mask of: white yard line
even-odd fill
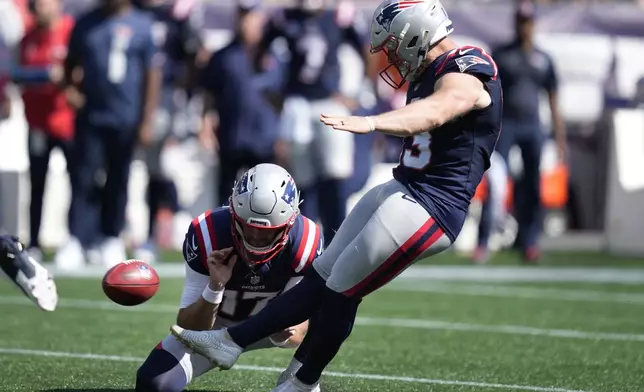
[[[397,280],[382,288],[383,290],[421,292],[445,294],[500,297],[546,300],[590,302],[621,303],[625,304],[644,305],[644,293],[637,293],[615,292],[596,290],[564,289],[497,285],[487,284],[488,285],[439,282],[424,282],[420,280],[413,282],[409,280]]]
[[[640,284],[644,283],[644,268],[616,268],[556,267],[468,266],[443,266],[421,265],[411,267],[400,275],[397,280],[411,279],[492,282],[566,282]],[[47,264],[47,268],[57,277],[71,277],[96,278],[104,276],[105,268],[98,266],[89,266],[85,268],[71,271],[59,270],[53,265]],[[167,263],[154,266],[161,278],[176,278],[185,276],[183,263]]]
[[[437,330],[481,332],[520,335],[540,336],[564,338],[577,339],[621,341],[639,341],[644,342],[644,334],[634,334],[603,332],[590,332],[574,330],[537,328],[525,326],[507,325],[491,325],[447,322],[435,320],[417,319],[383,318],[367,317],[359,317],[355,320],[357,325],[388,326]]]
[[[356,319],[356,325],[367,326],[391,326],[403,328],[411,328],[433,330],[493,333],[577,339],[644,342],[644,334],[638,334],[603,332],[591,332],[574,330],[538,328],[526,326],[506,325],[492,325],[450,322],[437,320],[422,319],[384,318],[360,316]],[[135,307],[123,307],[108,301],[69,299],[61,298],[58,303],[59,308],[70,308],[149,313],[173,313],[177,312],[177,306],[166,304],[146,304]],[[34,306],[24,297],[0,297],[0,305]]]
[[[503,389],[544,392],[588,392],[590,391],[577,390],[554,387],[546,387],[526,385],[518,385],[480,382],[470,381],[447,380],[384,375],[378,374],[350,373],[338,372],[325,372],[324,375],[334,377],[406,383],[465,386],[470,387]],[[0,354],[23,355],[46,357],[51,357],[77,359],[143,363],[145,358],[127,356],[105,355],[86,353],[74,353],[54,351],[21,349],[13,348],[0,348]],[[276,373],[280,373],[284,370],[281,368],[250,365],[237,365],[232,369],[241,370]]]

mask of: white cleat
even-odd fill
[[[278,387],[295,376],[295,372],[290,372],[286,370],[280,374],[280,375],[277,382],[276,387]]]
[[[102,243],[100,244],[95,244],[90,246],[85,250],[85,254],[86,258],[88,264],[93,265],[101,265],[103,264]]]
[[[225,329],[204,331],[195,331],[184,329],[177,325],[173,325],[170,329],[171,333],[183,344],[189,349],[205,357],[210,360],[214,367],[218,367],[222,370],[228,370],[234,365],[243,351],[243,348],[236,344],[230,337]]]
[[[156,248],[153,243],[149,242],[134,250],[134,259],[146,261],[149,264],[155,264],[157,260],[157,255]]]
[[[271,392],[321,392],[320,387],[318,382],[313,385],[308,385],[303,383],[295,377],[292,377],[272,390]]]
[[[56,286],[53,279],[47,270],[41,265],[28,255],[27,259],[34,269],[35,275],[31,278],[27,278],[22,271],[19,271],[16,277],[16,282],[23,290],[28,297],[42,310],[51,312],[55,310],[57,305],[58,297]]]
[[[100,247],[101,257],[102,262],[105,267],[110,268],[126,260],[127,258],[126,249],[123,240],[118,237],[110,237],[105,239],[105,240]]]
[[[55,255],[54,262],[56,268],[63,270],[77,270],[84,267],[86,263],[82,247],[78,239],[71,237],[68,242],[59,249]]]
[[[277,382],[276,386],[279,386],[295,376],[298,370],[302,367],[302,363],[295,358],[292,359],[288,366],[280,375]]]

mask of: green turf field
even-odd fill
[[[615,257],[600,253],[586,252],[558,252],[545,253],[539,265],[546,266],[591,266],[614,267],[640,267],[644,268],[644,259],[628,257]],[[471,264],[469,257],[461,254],[457,255],[455,252],[447,251],[428,259],[419,261],[418,264],[437,265],[467,265]],[[488,264],[493,265],[516,265],[521,263],[521,259],[516,252],[508,251],[495,253],[490,259]],[[168,250],[160,252],[159,261],[166,263],[174,263],[183,261],[183,257],[181,251]],[[51,249],[44,250],[44,257],[46,261],[53,261],[55,251]]]
[[[410,280],[396,280],[387,288],[364,300],[354,332],[328,370],[333,373],[323,377],[323,392],[459,391],[644,392],[644,285],[532,282],[459,282]],[[123,308],[108,302],[101,291],[99,279],[58,278],[61,299],[58,310],[52,314],[41,313],[4,280],[0,284],[0,391],[113,391],[132,390],[136,369],[148,353],[166,334],[173,320],[182,285],[181,279],[163,278],[160,291],[150,303],[136,308]],[[289,362],[291,350],[272,349],[246,354],[233,371],[213,372],[194,382],[190,390],[220,392],[270,391],[281,367]],[[539,267],[525,267],[529,271]]]

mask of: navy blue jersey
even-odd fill
[[[325,99],[338,92],[340,80],[340,67],[337,54],[339,47],[345,42],[351,43],[361,54],[363,49],[363,34],[357,31],[355,25],[338,19],[338,15],[333,11],[325,11],[318,13],[309,13],[296,9],[291,9],[281,12],[269,21],[264,37],[264,46],[268,46],[273,40],[279,37],[285,37],[291,57],[289,62],[285,87],[285,95],[300,95],[308,99]]]
[[[404,139],[399,166],[394,169],[394,177],[408,188],[410,192],[426,209],[453,242],[458,235],[466,218],[470,202],[485,172],[490,167],[490,158],[500,133],[503,101],[501,85],[495,63],[490,56],[481,49],[469,46],[465,46],[445,53],[432,62],[419,80],[408,87],[407,104],[432,94],[437,80],[446,74],[454,72],[471,74],[481,80],[491,97],[492,103],[485,109],[475,110],[436,129]]]
[[[278,116],[268,102],[263,92],[266,84],[262,75],[256,74],[253,68],[252,60],[240,39],[235,39],[226,46],[213,54],[209,62],[201,73],[200,85],[214,97],[214,103],[219,116],[218,140],[221,147],[229,151],[248,149],[261,156],[265,156],[278,136]]]
[[[142,7],[142,10],[149,12],[153,20],[152,31],[152,37],[159,51],[162,63],[163,83],[164,88],[172,87],[185,77],[189,61],[193,61],[194,57],[203,44],[200,34],[202,19],[196,11],[192,9],[185,10],[180,6],[181,2],[150,7]]]
[[[521,124],[540,125],[539,106],[540,95],[543,91],[550,92],[555,91],[557,87],[557,79],[552,60],[547,54],[537,49],[526,51],[517,42],[494,51],[493,56],[498,66],[499,74],[502,80],[505,98],[504,111],[504,118]]]
[[[266,263],[253,270],[245,263],[240,261],[235,264],[231,278],[225,288],[224,298],[219,307],[219,315],[231,321],[243,320],[256,313],[271,299],[280,294],[292,278],[303,276],[307,269],[322,252],[324,243],[321,229],[314,222],[299,214],[289,234],[288,242],[282,252]],[[204,212],[192,222],[186,234],[183,246],[184,259],[193,270],[204,275],[209,275],[206,261],[207,255],[213,251],[233,247],[231,228],[231,213],[226,206]]]
[[[116,129],[132,129],[138,126],[142,116],[146,72],[157,65],[156,49],[151,35],[152,21],[149,15],[134,8],[123,15],[107,15],[99,8],[79,17],[71,35],[68,55],[76,59],[84,73],[81,88],[86,100],[85,105],[78,114],[79,120],[87,122],[92,126]]]

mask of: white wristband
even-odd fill
[[[217,305],[221,303],[223,299],[224,291],[226,290],[215,291],[210,288],[210,285],[207,285],[202,294],[202,298],[207,302]]]
[[[375,128],[375,124],[373,120],[370,116],[365,116],[365,118],[367,121],[369,125],[370,131],[375,131],[376,127]]]

